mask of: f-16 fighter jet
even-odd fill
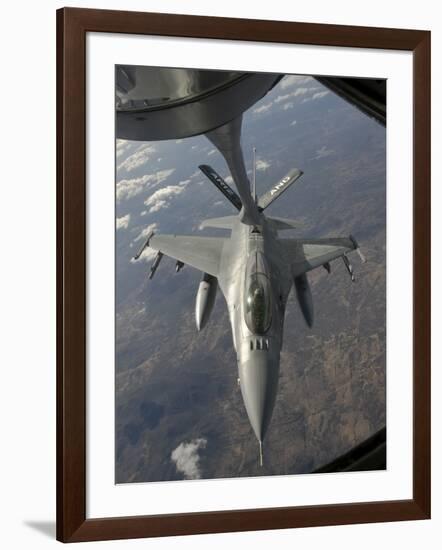
[[[294,284],[298,301],[306,323],[311,327],[313,322],[313,303],[307,276],[307,272],[322,266],[330,272],[330,262],[341,257],[353,281],[353,269],[347,256],[349,252],[356,250],[365,262],[354,237],[317,239],[281,238],[278,232],[297,227],[297,221],[266,216],[264,210],[303,174],[296,168],[257,200],[253,185],[247,196],[245,187],[241,189],[246,202],[209,166],[203,164],[200,168],[212,183],[219,189],[238,211],[238,215],[204,220],[201,226],[230,230],[230,237],[218,237],[150,234],[134,259],[139,258],[146,247],[158,250],[148,277],[152,278],[164,254],[177,260],[177,272],[185,263],[199,270],[203,273],[197,294],[195,315],[197,329],[202,330],[208,322],[219,286],[226,301],[232,330],[233,343],[237,356],[238,379],[248,417],[259,444],[261,466],[263,462],[262,445],[270,423],[277,393],[285,311],[289,292]]]
[[[196,326],[201,331],[208,322],[219,286],[227,304],[237,358],[239,382],[249,420],[259,443],[261,466],[263,461],[262,444],[271,419],[277,392],[285,310],[289,293],[293,284],[306,323],[311,326],[313,322],[313,307],[311,293],[306,273],[321,266],[330,271],[330,262],[341,257],[353,281],[353,269],[346,254],[359,248],[353,237],[320,239],[280,238],[279,231],[296,227],[296,221],[265,216],[264,210],[303,174],[300,170],[293,170],[260,198],[256,197],[254,176],[251,186],[246,170],[241,145],[242,115],[280,81],[282,74],[246,73],[134,66],[116,66],[116,129],[118,138],[142,141],[175,139],[204,134],[224,157],[236,188],[235,192],[210,166],[202,165],[200,169],[234,206],[239,215],[203,221],[203,227],[215,227],[230,230],[230,238],[150,234],[135,258],[139,258],[147,246],[158,251],[150,270],[149,279],[154,275],[164,254],[177,260],[177,272],[186,264],[199,270],[203,273],[196,300]],[[360,86],[356,78],[354,84],[345,83],[343,95],[371,115],[384,122],[385,98],[378,90]],[[340,80],[335,78],[333,83],[323,82],[340,90]]]

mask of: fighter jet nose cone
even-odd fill
[[[249,420],[257,439],[262,442],[264,438],[272,416],[277,391],[279,371],[279,360],[272,359],[266,351],[252,353],[249,360],[241,363],[239,367],[241,390],[245,406]]]

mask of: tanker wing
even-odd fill
[[[201,229],[209,227],[212,228],[227,229],[231,230],[238,219],[238,216],[223,216],[225,217],[213,218],[204,220],[200,225]]]

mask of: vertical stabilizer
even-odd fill
[[[256,184],[256,149],[257,148],[253,147],[253,172],[252,191],[252,196],[255,203],[256,204],[257,203]]]

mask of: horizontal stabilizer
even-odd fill
[[[266,219],[268,219],[276,230],[281,230],[298,229],[303,226],[303,223],[299,221],[283,218],[270,217]]]
[[[202,222],[200,226],[202,228],[208,228],[206,227],[225,229],[232,229],[233,225],[238,218],[237,216],[226,216],[217,218],[207,219]]]
[[[239,212],[242,207],[242,203],[240,197],[236,193],[223,179],[213,168],[207,165],[200,165],[199,168],[208,178],[224,195],[233,205]]]
[[[302,176],[303,172],[301,170],[294,168],[290,172],[268,191],[263,195],[259,198],[258,205],[259,210],[262,211],[266,208],[273,202],[287,189],[298,179]]]

